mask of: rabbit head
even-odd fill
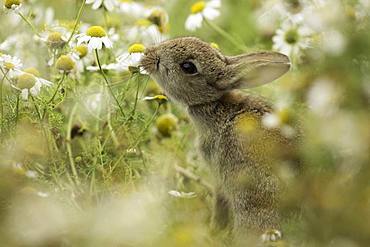
[[[179,102],[188,106],[205,103],[218,100],[227,92],[233,89],[255,87],[273,81],[289,70],[290,66],[290,62],[287,56],[276,52],[260,52],[235,56],[225,56],[205,42],[193,37],[184,37],[166,41],[147,49],[140,65],[159,83],[169,97]]]

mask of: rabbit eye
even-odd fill
[[[197,67],[193,63],[189,61],[186,61],[182,63],[181,62],[180,66],[184,73],[193,75],[198,73]]]

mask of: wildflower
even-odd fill
[[[117,60],[118,61],[117,66],[118,69],[123,70],[128,70],[132,69],[139,68],[140,62],[144,54],[145,48],[146,47],[142,44],[138,43],[131,45],[126,52],[119,56]],[[139,71],[145,74],[146,72],[142,69]]]
[[[191,8],[191,14],[187,19],[185,23],[185,28],[190,31],[193,31],[201,27],[204,19],[209,20],[213,20],[219,16],[220,14],[219,8],[221,7],[221,0],[212,0],[207,2],[203,1],[199,1],[192,5]]]
[[[210,45],[212,48],[219,50],[220,48],[218,44],[213,42],[211,42]]]
[[[88,47],[85,45],[79,45],[74,48],[74,49],[77,54],[79,58],[84,58],[88,53]]]
[[[103,71],[104,70],[115,70],[119,69],[116,67],[118,67],[116,63],[112,63],[108,64],[102,64],[101,66]],[[86,69],[89,71],[98,71],[100,70],[99,66],[88,66]]]
[[[275,110],[273,112],[265,114],[262,118],[262,124],[265,128],[272,129],[279,129],[280,131],[285,137],[290,138],[294,136],[296,132],[293,127],[289,126],[292,121],[292,112],[289,106],[286,102],[280,102],[280,105],[277,105]]]
[[[329,116],[336,112],[338,107],[338,101],[339,93],[338,89],[335,84],[335,82],[329,79],[321,78],[316,81],[313,84],[309,91],[308,90],[307,101],[308,105],[312,112],[320,116]]]
[[[174,190],[172,190],[168,192],[168,194],[174,197],[185,198],[192,198],[196,197],[196,196],[195,192],[181,192]]]
[[[112,42],[107,36],[107,34],[105,30],[100,26],[92,26],[87,29],[86,34],[81,34],[77,35],[77,44],[78,46],[82,44],[83,43],[87,43],[87,45],[90,50],[94,50],[95,49],[99,50],[103,48],[103,46],[107,48],[111,48],[113,47]]]
[[[35,194],[38,195],[40,197],[45,198],[49,197],[49,193],[44,192],[40,191],[39,191]]]
[[[141,3],[133,2],[135,1],[125,0],[120,0],[119,7],[121,12],[125,14],[127,14],[137,18],[141,18],[144,17],[147,10],[146,9]]]
[[[301,54],[301,51],[308,48],[310,44],[311,40],[312,31],[308,28],[302,25],[300,20],[296,19],[288,19],[284,21],[280,29],[277,30],[275,35],[273,38],[273,49],[278,51],[293,58],[300,58]]]
[[[156,101],[160,104],[162,104],[168,101],[168,98],[164,95],[157,95],[153,96],[147,96],[142,99],[145,101]]]
[[[39,37],[37,35],[34,39],[39,40],[47,44],[50,48],[55,49],[61,48],[65,45],[71,34],[68,28],[58,25],[59,26],[54,26],[45,31],[41,33]]]
[[[7,9],[16,10],[20,8],[22,4],[22,0],[5,0],[4,3],[4,7]]]
[[[41,78],[35,76],[31,74],[26,72],[22,72],[21,74],[16,77],[16,83],[15,88],[16,88],[21,91],[21,97],[25,100],[27,100],[30,93],[33,96],[37,96],[40,92],[42,86],[51,86],[52,84],[51,82]]]
[[[102,6],[104,6],[105,9],[110,12],[113,11],[114,8],[117,4],[116,0],[86,0],[86,4],[93,4],[92,7],[92,9],[96,10]]]
[[[75,67],[75,63],[70,56],[66,55],[63,55],[59,57],[56,62],[56,68],[61,71],[65,72],[69,72],[73,70]]]
[[[32,67],[22,70],[27,73],[31,74],[37,77],[41,76],[40,75],[40,72],[35,68]]]
[[[147,18],[152,24],[156,25],[161,33],[163,33],[167,32],[169,19],[168,15],[163,9],[159,8],[155,8],[148,13],[150,13],[148,17]]]
[[[168,37],[163,34],[162,33],[157,25],[153,24],[150,20],[146,19],[140,19],[134,24],[136,25],[127,30],[126,35],[128,40],[134,42],[140,41],[142,43],[146,45],[158,44],[159,43],[167,39],[167,38]]]
[[[175,130],[176,130],[178,122],[178,118],[174,115],[170,113],[166,113],[168,114],[164,114],[158,117],[156,121],[156,127],[159,133],[164,136],[167,137],[171,136],[172,132]]]
[[[11,77],[12,77],[24,66],[19,58],[4,54],[2,55],[0,55],[0,67],[4,69],[10,78]]]

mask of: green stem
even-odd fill
[[[20,95],[18,92],[17,96],[16,105],[15,120],[15,123],[17,126],[19,114],[19,107],[20,99]]]
[[[43,113],[42,118],[44,118],[46,114],[47,110],[47,105],[48,105],[53,102],[54,98],[55,98],[58,91],[66,76],[66,73],[64,72],[61,79],[59,81],[57,85],[57,87],[52,96],[47,102]]]
[[[3,77],[1,81],[0,88],[0,105],[1,103],[0,107],[1,123],[0,125],[1,133],[3,132],[3,122],[4,118],[3,120],[4,115],[3,102],[3,86],[5,79],[6,78],[8,73],[10,72],[8,70],[4,75],[3,73]]]
[[[67,127],[66,140],[66,145],[71,168],[73,177],[76,184],[77,185],[81,184],[80,183],[78,175],[74,161],[73,156],[71,144],[71,132],[73,121],[73,116],[74,116],[77,109],[77,104],[75,104],[71,111],[69,118]]]
[[[36,101],[32,95],[28,96],[30,97],[32,101],[37,114],[38,118],[39,119],[41,128],[46,141],[48,150],[49,158],[51,158],[52,154],[49,143],[49,138],[47,133],[46,130],[45,126],[44,126],[41,113],[36,103]]]
[[[83,0],[82,4],[78,12],[75,20],[75,24],[71,34],[65,45],[66,47],[72,39],[77,29],[77,27],[79,23],[85,6],[86,0]]]
[[[39,109],[33,96],[31,94],[30,97],[31,98],[36,111],[36,112],[41,124],[42,124],[42,116]]]
[[[237,48],[242,51],[244,52],[245,51],[249,49],[245,46],[246,45],[241,44],[233,37],[228,33],[220,27],[213,23],[208,21],[205,17],[204,20],[204,22],[211,28],[217,32],[231,43]]]
[[[138,103],[139,93],[140,86],[139,79],[138,81],[136,76],[135,79],[136,83],[137,81],[137,89],[135,97],[134,106],[131,114],[132,114],[133,117],[136,111],[137,103]]]
[[[18,12],[18,15],[30,26],[34,33],[38,36],[40,36],[37,30],[33,24],[20,12]]]
[[[66,73],[63,73],[62,77],[59,82],[58,81],[57,87],[54,93],[47,103],[48,104],[52,103],[54,99],[55,98],[58,91],[66,76]]]
[[[161,105],[161,104],[158,103],[157,107],[154,113],[150,119],[145,125],[141,132],[139,134],[137,139],[134,143],[129,149],[133,148],[137,148],[136,147],[140,142],[142,136],[147,130],[154,121],[159,111],[159,109]]]
[[[125,116],[125,114],[119,102],[112,89],[110,85],[110,83],[102,68],[99,57],[98,51],[99,50],[95,49],[95,54],[98,66],[101,73],[108,88],[117,105],[118,106],[121,113],[124,118]]]

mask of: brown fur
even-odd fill
[[[168,96],[184,105],[198,130],[201,154],[210,166],[217,179],[213,225],[219,229],[226,228],[232,221],[235,234],[243,235],[246,229],[258,232],[280,228],[280,221],[277,209],[282,186],[274,170],[274,166],[279,160],[282,148],[286,149],[290,144],[289,140],[280,135],[278,130],[265,129],[261,123],[263,115],[271,111],[271,107],[261,98],[245,94],[234,89],[238,88],[259,85],[277,78],[289,69],[289,60],[283,55],[272,52],[268,52],[249,54],[233,57],[224,56],[218,51],[199,39],[189,37],[170,40],[148,49],[142,61],[142,65],[163,88]],[[178,64],[186,60],[194,62],[200,73],[194,75],[189,75],[183,72]],[[269,69],[274,72],[269,74]]]

